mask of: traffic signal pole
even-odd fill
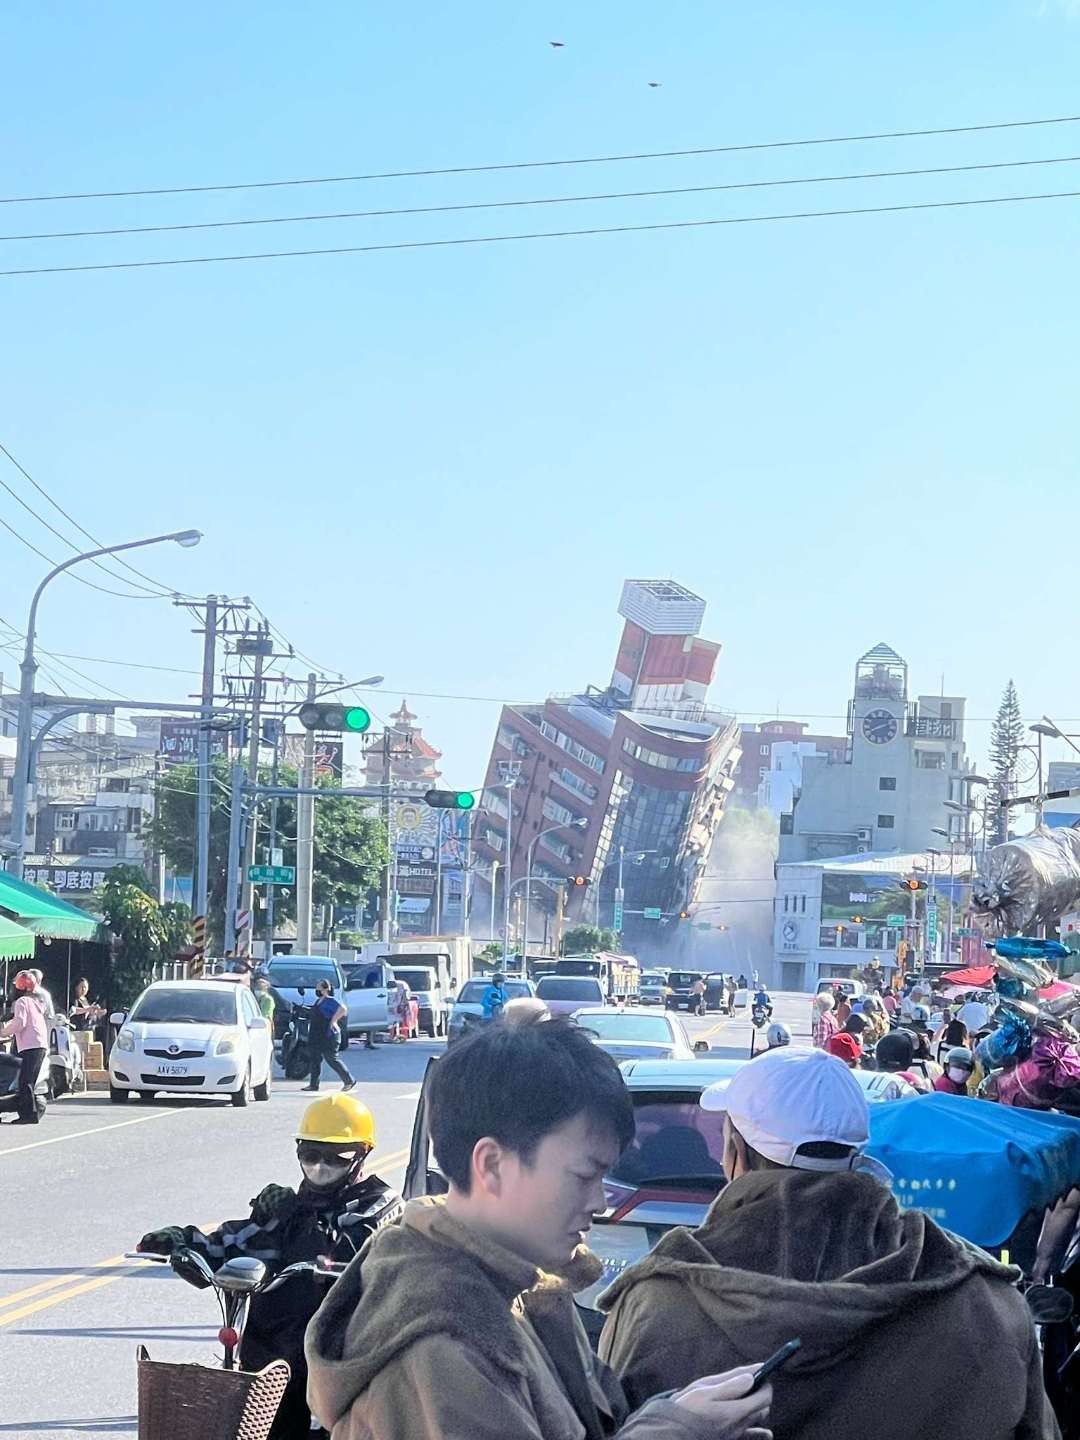
[[[312,793],[315,777],[315,731],[305,727],[299,791],[297,795],[297,867],[296,882],[297,912],[296,923],[297,929],[296,952],[302,955],[311,954],[313,866],[314,798]],[[315,703],[318,679],[315,673],[308,673],[306,698],[308,703]]]
[[[212,749],[211,734],[215,689],[216,644],[218,619],[217,596],[207,595],[205,602],[203,637],[204,641],[202,670],[200,726],[199,725],[196,812],[196,850],[194,916],[206,918],[208,912],[210,833],[211,802],[210,795]]]

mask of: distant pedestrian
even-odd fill
[[[320,979],[316,985],[316,1000],[309,1012],[310,1082],[304,1089],[308,1091],[317,1091],[320,1087],[322,1064],[324,1060],[341,1080],[344,1090],[351,1090],[357,1083],[338,1057],[341,1038],[340,1023],[347,1015],[346,1007],[333,996],[330,981]]]
[[[271,989],[269,981],[264,975],[255,979],[253,983],[253,992],[261,1013],[270,1023],[271,1029],[273,1028],[276,1008],[276,1001]]]
[[[833,995],[826,990],[815,996],[812,1041],[815,1048],[826,1049],[829,1041],[839,1028],[834,1015],[835,1001]]]
[[[825,1048],[829,1054],[841,1060],[852,1069],[857,1069],[862,1057],[862,1048],[858,1038],[846,1031],[842,1031],[832,1036]]]
[[[691,1003],[691,1011],[700,1017],[705,1015],[705,1006],[706,986],[703,978],[699,977],[690,987]]]
[[[48,1049],[48,1029],[44,1008],[37,998],[37,982],[32,972],[24,970],[15,976],[15,988],[18,993],[14,1006],[12,1019],[0,1027],[0,1038],[13,1037],[20,1062],[20,1067],[16,1124],[38,1124],[40,1117],[36,1088],[38,1077]]]

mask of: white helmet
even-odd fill
[[[767,1045],[771,1049],[790,1045],[792,1038],[791,1033],[786,1025],[774,1021],[767,1030]]]

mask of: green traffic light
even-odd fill
[[[346,710],[344,716],[344,724],[346,729],[355,732],[363,732],[368,730],[371,724],[371,715],[364,707],[356,706]]]
[[[476,803],[475,793],[471,792],[457,792],[456,797],[456,807],[462,810],[470,810],[474,808]]]

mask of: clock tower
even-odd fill
[[[907,695],[908,674],[906,662],[888,646],[882,642],[860,658],[856,666],[853,695],[848,712],[848,732],[852,739],[853,756],[869,747],[884,753],[904,738],[908,704]]]

